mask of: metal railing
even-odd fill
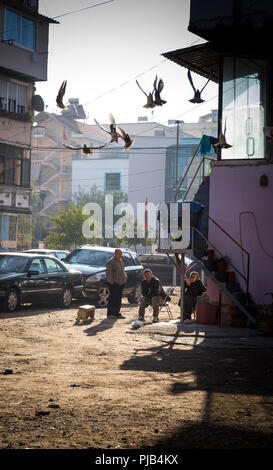
[[[247,273],[246,275],[240,272],[238,268],[237,268],[229,261],[230,266],[243,278],[246,283],[246,293],[248,298],[249,292],[249,285],[250,263],[250,255],[248,251],[243,248],[240,244],[213,219],[209,216],[208,215],[209,220],[210,220],[238,246],[247,256]],[[192,227],[192,250],[194,254],[194,232],[199,233],[197,234],[206,241],[208,246],[212,247],[221,257],[224,257],[223,253],[210,241],[195,227]]]
[[[189,178],[187,175],[193,164],[195,160],[201,145],[201,141],[200,141],[195,150],[194,154],[193,154],[185,172],[181,178],[177,186],[176,191],[174,196],[174,200],[176,201],[180,189],[185,181],[185,180]],[[204,156],[200,158],[202,159],[201,160],[195,173],[193,177],[191,177],[191,181],[190,185],[187,189],[185,194],[183,196],[183,201],[184,201],[189,192],[190,189],[201,167],[202,164],[203,166],[203,170],[201,179],[201,183],[204,179],[205,173],[205,163],[207,160],[212,161],[216,160],[215,159],[210,157]]]
[[[184,202],[190,190],[201,167],[202,164],[203,166],[203,168],[201,182],[205,181],[204,180],[205,174],[205,160],[214,161],[215,159],[208,157],[204,156],[200,162],[193,177],[192,176],[192,180],[186,192],[183,196],[183,200]]]

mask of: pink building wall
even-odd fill
[[[273,164],[261,162],[222,162],[216,163],[211,173],[210,182],[210,204],[209,215],[250,253],[250,280],[249,289],[252,299],[256,303],[270,303],[271,297],[266,292],[273,292]],[[230,256],[234,266],[244,274],[247,269],[247,258],[237,246],[210,221],[209,226],[209,240],[225,255]],[[268,175],[268,186],[260,186],[260,175]],[[236,278],[245,292],[245,282],[236,272]]]

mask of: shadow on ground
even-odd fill
[[[226,426],[219,424],[208,424],[200,422],[202,423],[190,424],[185,423],[177,432],[165,439],[164,438],[159,440],[152,446],[149,448],[161,448],[194,449],[241,449],[245,448],[252,449],[263,448],[268,449],[273,447],[272,443],[273,433],[263,433],[263,432],[243,430],[238,428]]]

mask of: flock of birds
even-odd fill
[[[102,149],[103,148],[114,142],[118,143],[119,138],[125,142],[122,150],[129,150],[134,145],[135,139],[133,139],[121,128],[115,122],[114,116],[110,113],[109,116],[109,124],[110,130],[108,130],[104,127],[94,118],[96,125],[111,136],[111,140],[105,144],[97,147],[89,147],[85,145],[82,147],[76,147],[63,144],[65,148],[72,150],[82,150],[84,154],[94,154],[94,150]],[[147,109],[166,104],[166,101],[161,98],[161,93],[164,87],[164,83],[162,79],[158,79],[157,74],[153,84],[153,89],[151,93],[146,93],[142,88],[136,79],[136,82],[141,91],[145,94],[147,101],[143,107]],[[201,94],[211,79],[211,75],[201,90],[195,88],[190,71],[188,69],[188,79],[194,91],[194,97],[189,101],[193,103],[201,103],[205,101],[201,98]],[[65,79],[61,85],[56,98],[57,106],[61,109],[65,109],[66,107],[63,102],[63,100],[66,90],[67,82]],[[232,145],[227,144],[225,136],[226,130],[226,121],[225,126],[224,134],[221,129],[218,142],[213,146],[223,148],[228,148]]]

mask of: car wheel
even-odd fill
[[[141,294],[141,286],[139,283],[135,288],[133,292],[134,293],[129,294],[127,298],[128,298],[128,302],[132,304],[138,304],[140,302]]]
[[[63,307],[67,308],[68,307],[69,307],[72,301],[72,292],[70,288],[68,287],[66,287],[63,292],[61,302]]]
[[[17,290],[15,289],[9,289],[7,292],[4,304],[4,309],[9,312],[14,312],[18,306],[19,304],[19,295]]]
[[[101,307],[107,307],[108,305],[110,293],[110,289],[106,286],[101,286],[103,287],[100,287],[97,293],[97,297],[96,301],[98,306]]]

